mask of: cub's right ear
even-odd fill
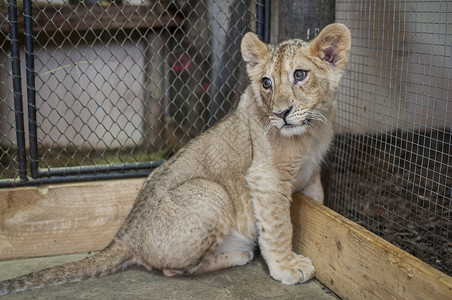
[[[349,30],[344,24],[334,23],[325,27],[315,39],[310,44],[310,53],[313,55],[330,64],[331,68],[341,70],[348,63],[351,44],[351,35]]]
[[[267,44],[266,44],[259,39],[257,35],[251,32],[245,34],[242,40],[241,46],[241,50],[244,61],[247,63],[247,69],[249,73],[257,65],[261,63],[266,61],[269,53]]]

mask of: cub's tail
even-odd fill
[[[0,295],[4,295],[21,291],[66,283],[79,281],[91,278],[99,277],[113,273],[129,264],[132,259],[131,251],[120,244],[113,242],[98,254],[75,262],[42,270],[15,278],[0,282]]]

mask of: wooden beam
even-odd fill
[[[60,6],[46,5],[43,7],[33,5],[32,10],[32,14],[34,22],[33,27],[33,32],[44,31],[47,35],[57,31],[65,32],[73,30],[80,31],[110,29],[108,30],[124,29],[152,28],[157,29],[165,27],[169,28],[178,26],[182,23],[182,19],[175,15],[174,9],[170,8],[166,8],[162,5],[152,5],[154,6],[142,5],[137,6],[131,5],[123,5],[119,6],[113,4],[106,7],[98,5],[87,6],[83,5],[64,5]],[[0,32],[6,36],[10,32],[7,7],[0,9]],[[19,17],[18,26],[19,33],[23,33],[24,29],[23,19]]]
[[[452,299],[452,278],[430,266],[365,229],[324,206],[300,194],[295,194],[292,209],[292,221],[294,225],[294,245],[295,251],[311,258],[317,270],[316,276],[319,280],[343,299]]]
[[[77,183],[6,189],[0,189],[0,260],[19,258],[47,256],[83,252],[102,249],[111,241],[131,209],[144,179],[129,179],[127,180],[117,180]]]

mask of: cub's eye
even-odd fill
[[[262,85],[264,89],[268,89],[272,87],[272,82],[268,77],[264,77],[263,79],[262,77]]]
[[[308,75],[308,71],[299,69],[300,70],[295,70],[294,74],[294,78],[296,82],[300,82],[304,80],[307,76]]]

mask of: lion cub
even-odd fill
[[[271,277],[286,284],[302,283],[313,277],[315,270],[311,260],[292,251],[292,227],[290,219],[291,193],[301,190],[322,203],[323,193],[319,177],[319,165],[332,140],[335,109],[335,97],[343,69],[348,62],[351,40],[349,30],[342,24],[330,24],[310,43],[295,38],[275,46],[262,43],[254,33],[244,35],[241,48],[251,83],[242,96],[237,108],[220,122],[192,141],[169,160],[150,174],[144,185],[128,218],[112,242],[98,254],[81,261],[51,268],[0,283],[0,295],[8,293],[106,275],[133,264],[160,270],[167,276],[194,274],[245,264],[251,260],[257,243],[268,265]]]

